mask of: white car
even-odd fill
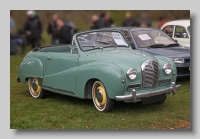
[[[175,40],[177,40],[178,43],[183,46],[190,47],[190,21],[189,19],[187,20],[177,20],[168,22],[164,24],[161,28],[161,30],[167,34]]]

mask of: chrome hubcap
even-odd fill
[[[29,90],[31,94],[34,98],[36,98],[40,95],[41,89],[40,85],[38,84],[38,80],[35,78],[29,78],[28,84],[29,88]]]
[[[92,92],[93,96],[92,94],[94,104],[97,109],[101,111],[105,109],[107,102],[106,90],[105,89],[102,83],[98,81],[96,81],[93,86]]]
[[[38,85],[36,81],[37,80],[32,80],[32,87],[34,91],[36,91],[38,87]]]
[[[100,102],[101,103],[103,99],[103,96],[101,90],[98,89],[96,92],[96,94],[98,102]]]

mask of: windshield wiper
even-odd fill
[[[85,44],[87,45],[82,45],[82,47],[90,47],[94,48],[100,45],[87,44],[89,45]]]
[[[171,44],[165,45],[165,47],[175,47],[179,44],[176,43]]]
[[[98,45],[87,44],[89,45],[85,44],[87,45],[82,45],[82,47],[96,47]]]
[[[147,47],[148,49],[151,48],[160,48],[164,46],[163,44],[153,44],[155,45],[151,45]]]
[[[87,45],[82,45],[82,47],[87,47],[98,48],[103,49],[103,47],[99,45],[87,44],[89,45],[85,44]]]
[[[109,44],[115,47],[116,49],[117,45],[104,41],[99,41],[98,39],[96,42],[104,43],[105,44]]]

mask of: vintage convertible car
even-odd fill
[[[123,27],[120,27],[116,28],[111,28],[109,29],[117,30],[121,31],[133,49],[144,51],[149,53],[153,55],[163,55],[161,56],[169,57],[175,64],[177,68],[177,77],[190,77],[190,51],[187,47],[183,47],[162,31],[158,29],[154,28],[143,28]]]
[[[134,102],[143,102],[143,104],[156,103],[163,103],[168,95],[176,93],[176,90],[180,89],[180,85],[175,85],[177,74],[176,67],[173,61],[166,57],[160,56],[153,56],[147,53],[137,50],[132,50],[131,46],[126,41],[120,31],[102,30],[88,31],[73,35],[72,45],[66,45],[50,46],[35,48],[26,55],[20,65],[18,71],[18,82],[24,83],[28,82],[28,86],[30,93],[33,98],[43,98],[47,90],[66,95],[83,99],[92,99],[96,109],[101,112],[108,112],[113,109],[114,101]]]

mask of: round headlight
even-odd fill
[[[127,71],[126,75],[129,80],[134,80],[136,77],[137,73],[135,69],[131,68]]]
[[[172,71],[171,64],[167,64],[169,63],[165,64],[163,67],[163,70],[164,74],[168,74],[167,75],[171,73]]]

